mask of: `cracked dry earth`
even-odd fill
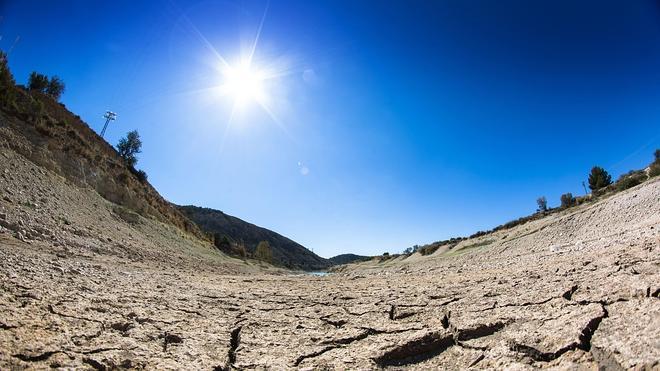
[[[11,227],[20,215],[25,234],[5,228],[0,237],[0,369],[84,368],[102,370],[115,368],[228,370],[235,369],[360,369],[396,368],[427,369],[505,368],[514,369],[548,368],[569,369],[660,369],[660,182],[655,180],[600,201],[462,244],[452,251],[425,257],[415,255],[380,266],[372,262],[348,266],[326,277],[278,273],[271,274],[221,258],[207,258],[191,246],[176,254],[175,238],[159,240],[168,254],[157,254],[158,246],[150,246],[141,236],[165,235],[168,231],[145,219],[138,226],[121,224],[111,234],[113,243],[84,234],[63,233],[41,216],[59,211],[48,211],[49,200],[41,201],[42,205],[23,208],[22,193],[15,192],[3,205],[4,225]],[[76,227],[94,230],[93,219],[103,219],[106,211],[91,209],[86,215],[75,202],[88,202],[76,195],[58,207]],[[24,183],[28,174],[35,188],[46,183],[63,193],[76,190],[52,176],[27,169],[22,175],[4,177],[6,184]],[[50,226],[52,234],[31,232],[37,224]],[[12,157],[18,165],[32,166]]]

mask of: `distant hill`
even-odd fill
[[[330,258],[328,259],[333,266],[335,265],[339,265],[351,263],[353,262],[367,260],[371,258],[367,256],[362,256],[354,254],[342,254]]]
[[[266,241],[270,244],[273,254],[273,262],[277,265],[293,269],[312,270],[325,269],[331,265],[330,261],[315,254],[303,246],[290,239],[270,230],[255,225],[217,210],[194,206],[177,206],[180,211],[199,226],[203,231],[212,235],[217,234],[226,236],[229,240],[241,243],[249,253],[253,254],[259,242]]]

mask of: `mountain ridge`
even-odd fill
[[[330,260],[320,257],[302,245],[287,237],[273,231],[228,214],[216,209],[192,205],[176,205],[179,211],[196,224],[200,229],[216,239],[224,237],[233,244],[242,245],[250,254],[254,254],[258,244],[263,241],[267,241],[272,249],[274,264],[293,269],[312,270],[321,270],[332,266]]]

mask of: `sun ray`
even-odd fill
[[[189,27],[193,30],[195,35],[210,52],[219,60],[223,67],[229,67],[229,63],[227,61],[215,48],[193,23],[185,14],[182,14],[182,18],[186,21]]]
[[[252,44],[250,52],[248,58],[248,66],[251,66],[253,59],[257,46],[263,27],[264,22],[266,17],[269,6],[269,2],[267,2],[259,25],[256,33],[254,41]]]
[[[261,101],[256,101],[269,116],[273,122],[277,125],[288,138],[295,143],[296,142],[292,135],[290,133],[287,128],[281,120],[277,117],[273,111],[265,101],[259,100]]]

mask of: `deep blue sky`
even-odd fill
[[[68,86],[61,101],[99,131],[105,109],[117,111],[120,119],[109,129],[108,141],[114,143],[129,130],[137,129],[145,142],[138,166],[147,172],[152,183],[169,201],[212,207],[282,233],[327,257],[340,253],[380,254],[492,227],[535,210],[537,196],[545,195],[554,206],[562,193],[584,194],[581,185],[592,165],[602,165],[615,176],[651,162],[653,150],[660,145],[660,7],[656,1],[324,1],[108,1],[57,1],[1,0],[0,48],[7,51],[20,35],[10,54],[10,65],[18,82],[24,83],[31,70],[60,75]],[[254,64],[286,73],[267,83],[272,117],[254,102],[237,112],[229,125],[232,98],[212,93],[223,80],[213,49],[233,65],[254,38],[267,7]]]

